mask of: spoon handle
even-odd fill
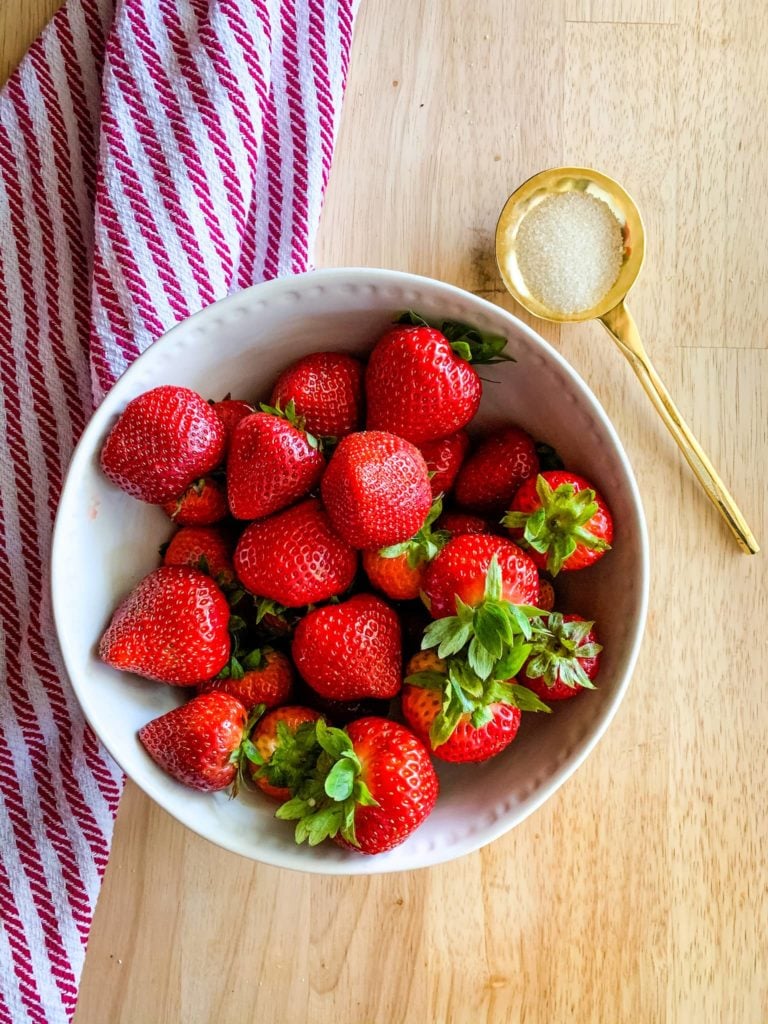
[[[623,302],[600,317],[601,321],[627,358],[657,410],[705,491],[724,519],[741,547],[746,553],[755,554],[761,549],[735,502],[675,405],[666,388],[656,372],[643,346],[635,321]]]

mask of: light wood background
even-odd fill
[[[457,862],[412,875],[344,880],[305,876],[251,864],[190,835],[128,784],[118,817],[113,850],[89,945],[76,1024],[502,1024],[761,1024],[768,1019],[766,880],[767,595],[765,557],[742,556],[702,496],[619,354],[595,324],[566,329],[537,327],[586,376],[620,431],[637,472],[646,505],[654,560],[650,620],[639,668],[618,718],[585,766],[532,818],[484,851]],[[323,220],[318,264],[379,265],[439,276],[514,309],[501,287],[492,259],[492,231],[503,199],[526,176],[549,165],[591,164],[622,180],[644,210],[649,244],[647,263],[631,304],[659,369],[766,547],[768,248],[763,227],[768,217],[768,15],[762,0],[475,0],[362,0],[344,117]],[[56,0],[0,0],[0,74],[13,67]]]

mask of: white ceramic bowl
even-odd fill
[[[214,304],[172,329],[129,368],[96,411],[74,454],[60,503],[51,558],[53,606],[61,648],[72,685],[90,725],[120,766],[146,793],[183,824],[227,849],[273,865],[331,874],[364,874],[411,869],[443,862],[479,848],[516,825],[543,803],[585,759],[609,724],[626,690],[637,656],[646,617],[648,570],[646,527],[635,479],[620,441],[596,398],[568,363],[527,326],[498,307],[448,284],[399,272],[371,269],[327,270],[259,285]],[[558,589],[569,609],[595,619],[604,648],[598,690],[557,707],[551,716],[525,715],[517,740],[503,754],[481,766],[439,766],[441,793],[433,814],[402,846],[376,858],[345,852],[329,842],[313,850],[294,845],[291,825],[274,819],[274,807],[255,794],[231,801],[225,794],[203,795],[182,787],[155,766],[136,739],[142,724],[180,703],[188,693],[111,670],[96,658],[97,642],[119,600],[157,564],[157,549],[172,530],[161,510],[138,502],[111,485],[99,470],[99,452],[109,430],[130,399],[159,384],[185,385],[209,397],[266,398],[278,371],[301,354],[334,348],[364,355],[396,313],[408,307],[426,316],[458,319],[507,336],[517,362],[494,366],[484,373],[499,383],[486,383],[477,427],[511,421],[558,448],[568,467],[589,477],[605,496],[617,521],[614,549],[590,571],[561,575]]]

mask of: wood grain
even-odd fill
[[[566,0],[566,17],[569,21],[641,24],[675,23],[677,16],[677,0]]]
[[[76,1024],[298,1024],[472,1024],[585,1022],[589,1024],[761,1024],[767,1019],[765,863],[767,805],[763,769],[768,712],[762,699],[768,643],[764,556],[742,556],[701,494],[622,358],[595,324],[569,328],[537,325],[589,381],[622,434],[644,495],[653,549],[651,612],[645,645],[629,695],[607,735],[579,773],[527,822],[477,855],[432,870],[387,878],[326,879],[283,872],[240,860],[189,834],[128,784],[87,956]],[[720,5],[667,0],[486,0],[468,13],[464,1],[365,0],[357,26],[347,99],[317,255],[321,265],[380,265],[440,276],[514,309],[495,272],[491,242],[495,218],[507,194],[531,172],[566,161],[596,165],[621,179],[641,204],[649,237],[649,256],[631,304],[658,367],[763,543],[768,545],[768,513],[762,466],[768,456],[768,354],[765,336],[768,267],[760,229],[768,214],[765,176],[768,18],[751,0]],[[50,4],[6,0],[0,15],[10,25],[12,10],[43,20]],[[0,46],[1,67],[15,63],[23,35]]]
[[[18,65],[26,51],[39,33],[42,27],[62,4],[63,0],[0,0],[0,82],[4,82],[13,69]]]

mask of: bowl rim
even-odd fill
[[[605,733],[624,698],[636,666],[646,626],[650,584],[649,545],[646,518],[633,468],[615,427],[592,390],[573,366],[535,330],[509,311],[472,292],[436,278],[386,268],[338,267],[319,269],[256,284],[221,298],[172,326],[130,364],[94,410],[72,454],[61,489],[52,536],[50,560],[50,592],[54,625],[68,680],[89,727],[126,777],[179,823],[220,848],[270,866],[316,874],[343,876],[393,873],[431,867],[477,851],[519,825],[552,796],[583,763]],[[76,499],[69,482],[96,453],[109,419],[115,414],[112,407],[157,349],[172,344],[175,334],[193,325],[199,328],[218,316],[223,308],[257,292],[265,300],[280,292],[314,284],[352,283],[356,280],[368,284],[396,284],[403,287],[436,286],[449,297],[470,301],[476,307],[504,320],[536,350],[553,360],[581,393],[613,443],[629,491],[639,539],[638,570],[640,587],[639,610],[622,676],[594,729],[542,784],[534,797],[502,814],[494,821],[445,848],[433,848],[426,863],[414,865],[403,863],[382,864],[378,869],[376,856],[355,858],[356,870],[349,870],[350,861],[303,860],[295,863],[283,851],[246,851],[224,837],[215,837],[178,817],[164,793],[154,786],[151,777],[140,780],[127,771],[115,749],[93,724],[87,686],[74,669],[74,641],[65,636],[61,624],[66,589],[59,581],[64,579],[64,526],[70,504]]]

